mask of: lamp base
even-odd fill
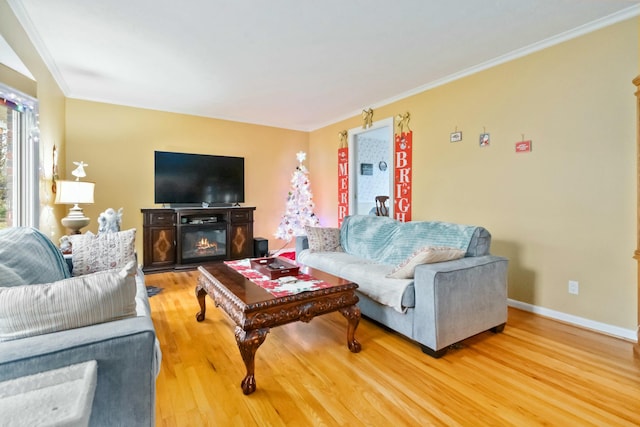
[[[62,225],[69,229],[70,234],[81,234],[80,229],[86,226],[90,223],[90,218],[84,216],[82,209],[76,204],[70,210],[68,216],[61,220]]]

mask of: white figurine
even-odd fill
[[[66,235],[64,235],[59,239],[60,245],[60,250],[61,250],[63,254],[70,254],[72,250],[72,245],[70,237]]]
[[[76,181],[86,176],[86,172],[84,171],[84,167],[88,167],[89,165],[84,163],[83,161],[77,162],[72,162],[78,167],[72,171],[71,174],[76,177]]]
[[[123,208],[120,208],[117,213],[113,208],[108,208],[98,216],[98,222],[99,226],[98,233],[116,232],[120,231],[122,215]]]

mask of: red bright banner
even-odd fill
[[[348,215],[349,209],[349,190],[348,151],[348,147],[338,148],[338,227],[342,226],[343,219]]]
[[[395,135],[394,171],[394,216],[396,220],[406,222],[411,221],[412,191],[411,183],[412,181],[412,131],[399,133]]]

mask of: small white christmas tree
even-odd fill
[[[303,163],[306,158],[306,153],[302,152],[298,152],[296,156],[299,163],[291,178],[291,189],[288,194],[286,209],[276,233],[274,237],[290,242],[294,236],[305,235],[305,225],[318,226],[320,222],[313,211],[314,207],[307,170]]]

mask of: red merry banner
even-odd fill
[[[406,222],[411,221],[412,191],[411,190],[412,175],[411,171],[412,165],[412,131],[395,134],[394,172],[394,215],[395,219]]]
[[[348,215],[349,209],[349,190],[348,151],[348,147],[343,147],[338,149],[338,227],[340,227],[344,218]]]

